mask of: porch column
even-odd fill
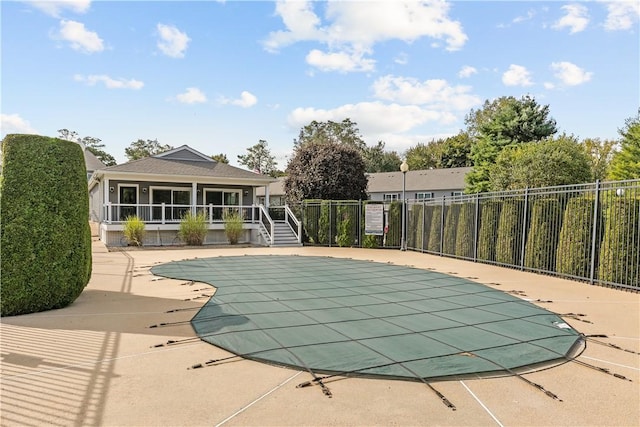
[[[192,207],[192,212],[195,216],[196,212],[197,200],[197,182],[192,182],[192,203],[191,201]]]
[[[265,207],[268,208],[270,204],[269,185],[266,185],[265,188]]]
[[[110,200],[109,197],[110,186],[110,182],[108,178],[103,178],[101,183],[103,192],[103,197],[100,216],[100,221],[108,221],[110,213],[108,211],[108,205]]]

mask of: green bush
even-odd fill
[[[480,203],[480,223],[478,235],[477,259],[487,261],[496,261],[496,246],[499,220],[502,203],[498,200],[487,200]]]
[[[243,219],[238,212],[231,211],[224,214],[224,228],[226,236],[230,244],[238,244],[239,239],[243,232]]]
[[[496,245],[496,262],[511,265],[520,265],[520,259],[522,240],[522,223],[523,217],[524,201],[520,199],[507,199],[503,201],[498,224],[498,231]]]
[[[426,216],[427,211],[426,207],[421,204],[414,204],[411,208],[410,214],[408,216],[409,220],[407,225],[408,235],[408,247],[419,250],[423,250],[423,240],[424,240]]]
[[[446,208],[446,216],[444,229],[443,254],[453,255],[455,254],[456,244],[456,234],[459,215],[460,214],[461,204],[457,203],[453,203]]]
[[[319,208],[320,200],[310,200],[304,202],[303,209],[303,225],[304,233],[303,233],[306,237],[308,242],[315,244],[319,244],[319,239],[318,235],[319,229]]]
[[[429,230],[427,250],[431,252],[441,252],[441,236],[442,214],[442,205],[434,205],[429,207],[431,212],[431,220]]]
[[[606,211],[604,235],[600,251],[599,269],[598,276],[600,281],[621,284],[638,287],[640,283],[640,199],[624,198],[618,198],[611,201]]]
[[[401,221],[402,203],[395,201],[390,203],[389,207],[388,218],[388,234],[387,232],[385,247],[400,247],[401,241],[402,226]]]
[[[475,202],[467,202],[460,205],[460,211],[457,225],[455,245],[455,254],[460,257],[473,258],[474,256],[474,241],[475,219]]]
[[[0,316],[10,316],[66,307],[78,297],[90,279],[92,266],[91,249],[91,233],[89,225],[89,200],[84,155],[79,145],[73,142],[35,135],[11,135],[6,136],[2,142],[2,181],[0,185],[0,245],[2,252],[0,298]]]
[[[336,241],[339,247],[351,247],[356,243],[357,237],[357,229],[358,225],[354,219],[357,218],[357,212],[358,208],[357,205],[340,203],[337,207],[337,234]]]
[[[529,268],[552,272],[555,271],[556,252],[563,213],[561,204],[557,198],[546,198],[544,199],[538,199],[533,202],[532,212],[529,231],[527,238],[525,249],[524,265]]]
[[[329,245],[331,242],[332,235],[331,231],[332,227],[331,215],[332,211],[331,201],[322,201],[320,205],[320,214],[318,224],[318,242],[322,245]]]
[[[197,246],[203,245],[206,236],[208,231],[207,220],[205,212],[199,212],[195,215],[189,210],[182,218],[179,226],[178,237],[188,245]]]
[[[143,244],[145,233],[145,223],[137,215],[133,215],[125,218],[123,226],[123,232],[124,236],[127,241],[128,245],[133,246],[142,246]]]
[[[556,272],[564,274],[582,277],[589,277],[590,272],[592,244],[592,235],[594,204],[594,197],[574,197],[569,201],[565,210],[563,222],[559,238],[556,257]]]

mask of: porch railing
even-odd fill
[[[302,243],[302,224],[296,217],[288,205],[284,205],[280,206],[269,206],[268,210],[271,218],[277,222],[283,222],[289,225],[289,226],[295,235],[299,243]]]
[[[179,223],[185,214],[193,211],[194,207],[191,205],[177,204],[137,204],[109,203],[104,206],[103,221],[114,224],[123,223],[130,216],[136,216],[146,223],[165,224],[170,224]],[[210,204],[206,205],[196,205],[195,208],[196,213],[204,213],[208,223],[212,224],[217,223],[224,223],[225,214],[237,212],[243,219],[245,223],[256,223],[260,218],[260,207],[256,205],[233,206],[217,205]]]

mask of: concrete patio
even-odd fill
[[[412,252],[333,248],[244,248],[150,249],[110,252],[99,242],[93,241],[93,276],[88,286],[75,303],[65,309],[1,319],[1,371],[0,422],[2,426],[79,425],[138,426],[282,425],[339,426],[346,425],[549,426],[640,426],[640,312],[640,295],[551,277]],[[200,307],[213,292],[207,284],[161,279],[148,273],[151,266],[173,260],[247,254],[288,254],[345,257],[414,266],[464,277],[537,302],[554,313],[581,315],[566,321],[584,334],[606,334],[600,340],[634,352],[591,343],[578,360],[626,377],[630,382],[573,362],[525,376],[543,386],[563,400],[555,400],[518,378],[470,379],[433,383],[458,409],[452,412],[424,383],[350,378],[327,381],[334,398],[324,396],[319,387],[296,388],[297,384],[311,379],[310,374],[240,359],[200,369],[188,369],[193,365],[231,354],[196,339],[179,345],[155,347],[168,341],[196,337],[189,323],[168,328],[148,328],[152,324],[190,320],[196,310],[166,312],[172,309]]]

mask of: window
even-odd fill
[[[451,196],[462,196],[462,191],[452,191],[451,194]]]
[[[213,204],[213,215],[212,219],[217,220],[222,220],[225,207],[232,206],[239,206],[241,202],[241,195],[240,190],[205,190],[205,205]]]
[[[152,209],[153,215],[152,219],[157,221],[162,219],[162,207],[157,205],[165,204],[164,220],[180,220],[185,213],[190,210],[191,198],[191,191],[183,188],[151,188],[151,203],[154,205]]]
[[[434,193],[432,192],[419,192],[417,193],[416,194],[416,200],[418,201],[422,201],[432,199],[434,198]]]
[[[398,201],[400,198],[400,194],[398,193],[387,193],[383,195],[383,201],[385,202],[389,202]]]
[[[137,185],[119,185],[118,187],[119,219],[122,221],[126,220],[127,217],[137,215],[137,199],[138,189]]]

